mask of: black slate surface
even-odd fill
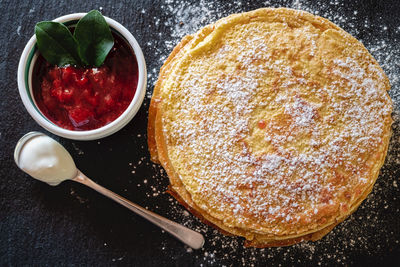
[[[150,96],[160,65],[184,32],[190,33],[202,26],[231,13],[250,10],[265,6],[284,6],[305,8],[322,15],[326,14],[336,23],[373,48],[372,44],[385,41],[386,54],[378,50],[372,51],[386,71],[392,72],[392,95],[397,111],[400,88],[396,75],[400,32],[400,1],[394,0],[380,1],[364,0],[354,1],[239,1],[213,2],[204,0],[189,2],[168,0],[164,2],[154,1],[13,1],[0,1],[0,9],[2,16],[0,31],[0,91],[0,264],[8,266],[31,265],[82,265],[105,266],[111,265],[156,266],[285,265],[373,265],[400,264],[400,200],[397,182],[400,175],[398,158],[400,129],[395,115],[394,133],[388,157],[372,195],[363,204],[358,211],[325,238],[315,243],[308,243],[287,248],[255,249],[242,248],[242,239],[223,236],[197,221],[165,193],[167,178],[160,168],[150,163],[146,142],[147,111],[150,99],[146,97],[144,103],[135,118],[124,129],[113,135],[98,141],[80,142],[52,136],[63,144],[71,152],[79,169],[100,184],[121,195],[164,216],[202,231],[208,240],[202,250],[192,251],[170,236],[151,224],[88,188],[68,181],[54,188],[34,180],[17,168],[13,161],[12,153],[17,140],[28,131],[36,130],[45,132],[27,113],[19,97],[16,79],[18,61],[25,44],[33,33],[34,24],[39,21],[52,19],[65,14],[100,9],[105,15],[115,19],[127,27],[137,39],[143,50],[149,71],[148,96]],[[181,18],[183,23],[178,29],[177,24]]]

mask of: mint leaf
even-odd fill
[[[39,50],[43,56],[49,63],[60,66],[71,65],[80,65],[81,61],[79,56],[77,47],[77,43],[75,39],[67,27],[61,23],[48,21],[44,21],[36,24],[35,29],[35,33],[37,41],[37,45]]]
[[[93,66],[98,67],[103,63],[106,57],[114,44],[114,40],[109,26],[100,12],[96,10],[92,10],[82,18],[79,21],[76,27],[74,32],[74,36],[78,44],[78,52],[81,59],[85,64]]]

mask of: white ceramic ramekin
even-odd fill
[[[39,53],[36,44],[36,37],[34,36],[29,40],[23,52],[19,62],[17,79],[18,81],[19,92],[24,105],[29,113],[37,123],[47,130],[59,136],[76,140],[95,140],[112,134],[124,127],[135,115],[139,109],[143,101],[145,95],[147,80],[147,74],[145,61],[142,50],[134,37],[124,26],[110,18],[105,17],[106,22],[108,23],[112,31],[123,37],[132,48],[135,54],[138,65],[138,82],[136,92],[128,108],[114,121],[98,129],[83,131],[74,131],[65,129],[58,126],[45,117],[38,108],[32,93],[32,74],[33,68]],[[72,26],[77,23],[79,19],[83,17],[87,13],[74,13],[57,18],[54,21],[63,23],[67,26]]]

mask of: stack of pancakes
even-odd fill
[[[169,192],[194,214],[225,233],[245,237],[247,246],[264,247],[290,245],[305,240],[316,240],[321,238],[352,213],[369,194],[384,162],[391,133],[391,118],[392,104],[387,92],[390,86],[387,78],[378,64],[361,43],[330,21],[306,12],[282,8],[275,9],[265,8],[245,13],[231,15],[203,28],[195,34],[184,37],[175,48],[161,69],[158,81],[155,87],[149,112],[148,139],[152,160],[161,163],[170,178]]]

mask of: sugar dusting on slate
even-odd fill
[[[383,168],[373,191],[356,212],[321,241],[304,243],[285,248],[258,249],[241,247],[242,241],[238,238],[223,236],[215,230],[200,223],[198,219],[189,214],[171,197],[166,198],[171,206],[169,217],[205,234],[206,238],[206,246],[200,252],[184,249],[184,253],[193,253],[193,257],[208,265],[224,265],[234,260],[248,266],[256,265],[260,261],[276,265],[285,262],[295,264],[307,264],[307,259],[317,263],[330,264],[351,264],[355,260],[348,255],[361,253],[365,256],[367,250],[370,256],[381,254],[389,250],[394,243],[399,244],[399,236],[385,228],[385,224],[398,221],[399,211],[399,188],[400,146],[400,46],[394,36],[399,36],[400,28],[390,29],[385,25],[379,24],[380,18],[373,25],[367,16],[361,24],[358,12],[344,9],[344,1],[317,1],[312,4],[289,0],[287,1],[264,1],[264,7],[277,7],[284,6],[303,10],[329,19],[360,40],[380,64],[389,78],[392,87],[389,93],[393,101],[394,106],[393,117],[393,133],[386,162]],[[146,44],[155,48],[155,53],[160,59],[158,63],[149,70],[149,84],[153,88],[160,67],[173,48],[183,36],[193,33],[202,27],[232,13],[247,11],[254,9],[247,1],[234,1],[223,4],[215,2],[201,0],[193,3],[182,1],[167,0],[160,6],[164,13],[163,20],[154,17],[155,25],[162,22],[170,31],[161,34],[159,40]],[[148,197],[160,198],[165,189],[166,174],[159,166],[153,165],[155,175],[150,179],[148,178],[138,185],[146,186],[142,190],[148,190]],[[296,123],[304,127],[313,123],[313,107],[305,106],[299,99],[295,99],[285,107],[288,113],[299,112],[303,114]],[[281,158],[275,157],[268,159],[268,164],[261,169],[271,170],[283,163]],[[233,102],[250,96],[246,95],[239,96],[227,90],[227,94]],[[351,61],[335,62],[339,65],[351,65]],[[142,159],[132,166],[133,170],[142,163]],[[228,86],[222,86],[221,90],[232,88]],[[151,97],[150,91],[147,98]],[[242,83],[247,81],[236,81]]]

